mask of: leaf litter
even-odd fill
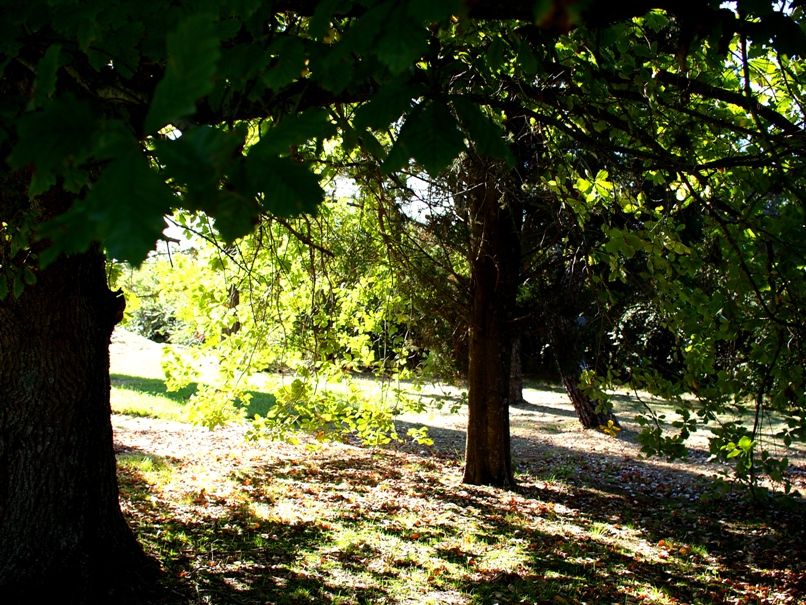
[[[802,500],[753,503],[742,491],[714,489],[713,477],[719,471],[695,456],[694,461],[669,463],[639,459],[634,444],[568,426],[565,434],[516,429],[513,444],[519,487],[514,491],[462,485],[456,425],[433,428],[434,447],[405,442],[387,448],[366,448],[354,443],[324,443],[304,438],[300,444],[246,441],[244,426],[231,426],[213,431],[180,422],[114,415],[124,510],[148,550],[161,562],[175,603],[741,603],[780,605],[803,602],[806,597],[806,563]],[[136,459],[153,461],[145,467],[129,462]]]

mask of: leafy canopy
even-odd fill
[[[475,145],[481,153],[509,156],[501,138],[500,111],[484,112],[490,90],[475,96],[470,88],[451,94],[450,83],[458,76],[451,55],[474,63],[474,73],[507,76],[535,73],[540,54],[557,35],[579,24],[605,29],[653,9],[653,1],[615,8],[603,0],[576,2],[461,2],[457,0],[274,2],[205,0],[193,3],[112,1],[41,0],[3,5],[0,49],[4,103],[0,111],[0,140],[9,168],[31,170],[29,193],[34,198],[56,188],[74,196],[76,203],[38,210],[46,220],[35,236],[51,243],[39,260],[46,264],[62,251],[75,251],[101,240],[115,257],[141,262],[159,234],[162,216],[177,207],[208,212],[229,240],[250,231],[260,211],[289,215],[314,209],[323,198],[315,151],[333,137],[376,155],[387,172],[402,168],[411,157],[435,175],[465,148]],[[738,15],[709,2],[696,7],[697,28],[689,7],[666,7],[674,20],[661,22],[679,51],[705,35],[716,46],[737,31],[745,32],[759,50],[771,42],[792,57],[803,50],[804,34],[797,21],[801,8],[786,13],[767,2],[738,2]],[[399,136],[388,150],[378,140],[379,133],[399,130]],[[515,40],[517,55],[511,59],[501,52],[501,39]]]

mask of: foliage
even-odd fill
[[[600,295],[599,311],[618,317],[623,309],[648,308],[662,336],[670,336],[663,359],[651,359],[658,352],[640,351],[626,378],[628,384],[676,399],[679,404],[678,434],[668,438],[659,433],[650,409],[644,441],[647,451],[681,455],[686,437],[702,424],[723,424],[714,433],[714,452],[731,453],[739,477],[754,483],[765,459],[777,477],[781,461],[760,452],[769,436],[761,434],[768,414],[786,418],[790,427],[775,435],[785,443],[802,438],[804,343],[803,300],[806,284],[803,270],[802,143],[803,113],[794,99],[802,98],[803,76],[786,55],[751,47],[743,35],[726,45],[727,59],[716,61],[713,47],[687,47],[684,59],[656,53],[655,38],[668,24],[666,17],[653,13],[640,25],[619,24],[591,35],[581,31],[555,47],[555,58],[573,74],[564,90],[544,88],[539,101],[530,106],[535,123],[548,125],[539,138],[542,163],[553,169],[534,186],[571,207],[587,233],[581,246],[594,291]],[[748,426],[726,418],[731,409],[741,410],[754,407]],[[616,385],[625,367],[604,371]],[[682,395],[693,391],[698,399],[695,409]],[[630,89],[630,77],[642,82],[641,90]],[[571,241],[573,230],[565,230],[565,241]],[[636,50],[648,43],[647,53]]]
[[[211,380],[211,386],[201,388],[191,396],[189,412],[199,422],[211,428],[241,418],[239,410],[248,405],[249,395],[244,389],[250,374],[265,370],[289,376],[271,380],[278,404],[253,422],[253,434],[286,435],[302,430],[332,439],[354,434],[367,443],[385,443],[398,438],[391,421],[391,413],[419,404],[394,385],[411,376],[417,358],[408,338],[408,326],[417,321],[410,316],[372,219],[361,200],[334,200],[323,205],[318,216],[290,221],[265,221],[254,235],[225,246],[217,240],[218,234],[207,217],[177,217],[177,221],[190,229],[179,251],[151,257],[129,282],[136,285],[157,280],[159,301],[175,315],[180,328],[171,335],[175,344],[196,340],[194,347],[171,347],[163,362],[170,388],[180,388],[192,381]],[[381,379],[381,397],[369,397],[353,383],[357,373],[372,373]],[[198,367],[206,368],[205,377],[199,376]]]
[[[170,283],[166,276],[173,270],[174,259],[151,255],[147,271],[134,270],[129,264],[110,261],[108,269],[108,278],[112,288],[124,290],[126,298],[126,306],[123,322],[126,328],[144,337],[156,342],[172,342],[178,344],[190,344],[194,342],[193,333],[188,328],[187,323],[177,317],[177,311]],[[190,270],[190,267],[182,267],[181,270]]]

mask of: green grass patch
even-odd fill
[[[198,384],[194,383],[175,391],[168,391],[164,380],[131,375],[111,374],[112,391],[111,396],[112,410],[116,413],[179,421],[187,421],[187,412],[185,407],[190,399],[198,390]],[[271,392],[249,391],[252,397],[245,411],[247,416],[264,415],[276,404],[276,398]]]
[[[117,461],[118,472],[121,479],[121,489],[132,494],[133,499],[142,500],[146,498],[156,489],[163,489],[175,479],[177,469],[175,465],[163,457],[137,452],[127,452],[117,455]]]

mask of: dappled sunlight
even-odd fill
[[[581,465],[552,474],[552,463],[546,460],[532,470],[521,471],[517,491],[462,485],[460,461],[420,447],[371,449],[340,443],[305,442],[297,446],[273,442],[247,443],[235,429],[212,432],[215,444],[200,445],[203,432],[184,424],[189,434],[176,433],[162,440],[127,434],[125,425],[118,428],[118,440],[138,442],[138,448],[125,444],[120,472],[126,510],[147,546],[170,572],[166,581],[193,603],[214,597],[279,603],[362,602],[410,603],[569,602],[633,599],[648,603],[719,602],[741,594],[735,586],[792,591],[794,582],[769,573],[777,551],[795,543],[795,535],[779,536],[776,548],[761,534],[753,541],[758,560],[746,567],[733,559],[734,548],[748,537],[747,527],[724,533],[726,515],[745,510],[741,500],[716,500],[707,514],[688,499],[657,493],[632,494]],[[169,458],[171,471],[168,482],[151,481],[148,472]],[[793,531],[803,531],[785,515],[775,519]],[[588,453],[591,462],[602,456]]]
[[[397,434],[425,425],[434,444],[430,446],[404,438],[385,447],[363,448],[351,437],[328,442],[301,435],[298,443],[247,439],[248,425],[241,422],[211,430],[186,423],[185,406],[197,385],[169,393],[162,379],[119,372],[113,375],[113,406],[126,414],[113,416],[124,510],[146,547],[166,568],[165,582],[177,595],[176,604],[217,602],[438,604],[636,602],[664,605],[694,602],[731,602],[746,593],[782,596],[758,602],[782,604],[799,592],[799,576],[783,573],[803,531],[786,511],[755,512],[741,492],[715,490],[713,479],[722,468],[695,451],[691,460],[674,462],[640,457],[629,415],[641,404],[623,393],[613,399],[624,429],[617,438],[581,428],[562,388],[528,388],[524,404],[511,408],[513,457],[519,486],[514,492],[461,484],[466,415],[461,389],[431,390],[435,404],[396,417]],[[274,404],[270,379],[253,392],[253,401]],[[371,378],[355,383],[369,398],[387,388]]]

